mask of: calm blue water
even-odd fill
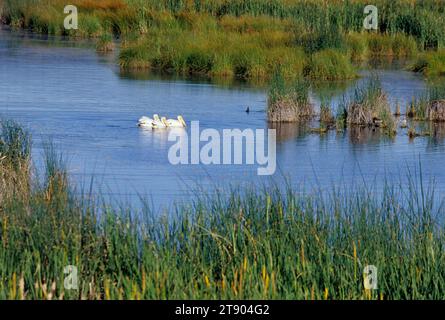
[[[158,113],[172,117],[182,113],[187,122],[199,119],[201,127],[221,130],[225,128],[266,128],[266,91],[246,85],[223,86],[206,82],[131,77],[120,75],[113,56],[99,57],[88,43],[75,47],[71,41],[48,40],[2,30],[0,34],[0,114],[5,117],[16,119],[32,131],[34,142],[34,158],[38,168],[41,162],[42,143],[51,140],[65,155],[71,175],[79,185],[88,185],[93,176],[95,191],[110,195],[115,199],[134,201],[141,195],[150,198],[155,208],[167,207],[178,201],[187,201],[194,186],[199,185],[205,189],[232,184],[269,184],[272,180],[280,182],[285,175],[295,184],[311,187],[353,182],[358,179],[378,183],[388,176],[399,176],[406,167],[415,167],[421,159],[425,176],[435,178],[439,190],[445,190],[445,175],[443,167],[445,157],[444,128],[437,127],[433,138],[418,138],[410,143],[405,130],[401,130],[394,140],[383,139],[373,132],[331,132],[324,136],[305,133],[295,124],[278,126],[277,171],[273,177],[260,177],[256,175],[257,165],[206,166],[202,165],[172,166],[167,159],[168,150],[172,143],[167,141],[167,132],[141,130],[134,125],[140,116]],[[403,107],[415,95],[420,94],[426,85],[421,77],[409,72],[393,70],[379,70],[379,75],[392,102],[399,101]],[[323,87],[314,91],[313,97],[316,102],[319,89],[338,100],[345,91],[351,91],[356,82]],[[252,113],[244,113],[246,106],[250,106]]]

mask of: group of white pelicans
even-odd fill
[[[154,113],[153,118],[152,118],[145,116],[141,117],[138,122],[138,126],[142,128],[153,129],[159,129],[172,127],[173,128],[182,128],[186,127],[186,123],[181,115],[178,116],[177,119],[168,119],[165,117],[159,117],[159,115]]]

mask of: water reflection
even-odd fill
[[[417,129],[420,133],[425,135],[425,139],[427,140],[426,149],[428,151],[445,151],[445,122],[435,122],[425,121],[418,124]]]
[[[313,94],[313,98],[318,102],[323,101],[330,101],[338,97],[343,95],[347,90],[349,88],[353,86],[358,82],[357,78],[352,80],[338,81],[316,81],[312,82],[312,86],[311,86]]]
[[[287,142],[286,141],[304,137],[309,133],[310,125],[308,122],[288,123],[282,123],[268,122],[268,129],[275,129],[276,131],[277,143]]]
[[[379,144],[382,140],[382,138],[387,138],[385,134],[378,128],[371,127],[365,126],[367,127],[361,126],[356,125],[354,126],[350,126],[347,130],[349,141],[352,145]]]
[[[436,144],[443,144],[443,143],[445,139],[445,123],[443,122],[438,122],[434,123],[430,122],[429,125],[430,129],[429,130],[431,133],[432,137],[432,141]]]
[[[233,89],[234,88],[246,88],[259,90],[268,88],[268,83],[264,80],[245,80],[234,77],[222,77],[212,78],[207,76],[193,75],[180,75],[162,72],[154,72],[150,70],[131,70],[117,69],[116,74],[122,79],[144,81],[150,80],[149,81],[157,80],[155,81],[178,81],[191,83],[208,84],[214,85],[223,88]]]
[[[187,141],[188,137],[188,133],[186,128],[177,128],[155,129],[139,128],[139,132],[141,147],[151,149],[153,146],[165,149],[172,145],[177,139],[181,139],[181,141]],[[172,141],[168,141],[170,135]]]

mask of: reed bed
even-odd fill
[[[407,109],[407,116],[415,120],[419,120],[421,121],[426,120],[436,122],[445,122],[445,86],[441,81],[428,87],[423,94],[418,97],[413,97],[411,102]]]
[[[321,128],[328,128],[335,127],[336,120],[332,110],[331,103],[331,101],[325,96],[323,96],[321,100],[320,109],[320,113],[319,117],[320,123]]]
[[[313,0],[291,1],[282,0],[222,1],[193,1],[113,0],[100,1],[78,0],[70,2],[79,8],[79,30],[67,30],[63,29],[63,1],[29,0],[5,0],[1,20],[12,26],[30,29],[37,32],[82,37],[94,37],[99,39],[99,47],[104,47],[100,39],[111,34],[125,39],[118,62],[125,69],[150,69],[169,73],[215,77],[232,77],[269,80],[275,65],[280,64],[286,67],[288,77],[298,78],[303,75],[315,79],[347,79],[356,76],[351,62],[379,58],[416,56],[422,50],[443,48],[445,36],[444,8],[436,1],[408,1],[404,0],[390,1],[379,0],[374,3],[379,9],[379,30],[372,32],[363,30],[363,8],[367,3],[363,1],[331,1]],[[420,68],[436,73],[437,67]],[[441,59],[422,59],[430,64]]]
[[[342,53],[336,51],[332,49],[327,49],[316,53],[311,56],[310,61],[306,67],[305,75],[311,79],[324,80],[340,80],[349,79],[357,77],[357,74],[348,57]]]
[[[389,183],[380,191],[358,186],[352,190],[337,188],[313,192],[297,192],[289,187],[233,189],[199,196],[188,205],[181,206],[164,216],[154,216],[149,209],[135,210],[125,206],[117,207],[73,190],[63,161],[54,148],[46,147],[46,169],[40,180],[24,174],[29,166],[29,136],[15,125],[2,127],[2,177],[7,169],[12,176],[23,175],[23,182],[1,180],[0,233],[0,298],[7,299],[291,299],[442,299],[445,286],[444,268],[445,264],[445,235],[443,227],[443,210],[433,190],[425,184],[420,174],[412,174],[400,184]],[[378,267],[378,290],[365,290],[363,284],[363,269],[367,264]],[[78,267],[78,289],[66,289],[64,269],[68,264]],[[7,192],[11,188],[17,188],[15,193]],[[29,182],[30,188],[20,188]]]
[[[313,106],[309,101],[309,87],[308,82],[303,79],[298,79],[292,82],[287,82],[282,72],[278,67],[274,74],[268,97],[268,106],[267,113],[269,122],[296,122],[304,120],[309,120],[314,114],[314,110]]]
[[[428,52],[420,55],[410,69],[416,72],[420,72],[429,77],[436,77],[445,75],[445,50],[434,52]]]
[[[374,74],[365,84],[356,88],[354,94],[346,103],[345,110],[347,110],[346,114],[346,122],[351,125],[382,127],[388,134],[393,135],[395,132],[395,123],[387,97],[381,87],[380,79]]]
[[[153,0],[106,0],[102,1],[80,0],[74,0],[70,2],[88,13],[108,18],[114,15],[117,22],[126,15],[126,23],[139,31],[144,30],[144,25],[150,24],[153,14],[162,13],[169,13],[176,15],[186,12],[191,13],[205,14],[222,19],[227,16],[238,17],[246,16],[255,17],[265,16],[280,19],[295,20],[295,24],[300,27],[300,35],[308,31],[314,31],[331,39],[339,38],[338,31],[351,32],[361,32],[363,23],[363,7],[368,4],[365,0],[351,1],[333,1],[311,0],[294,1],[278,0],[252,0],[247,2],[240,0],[219,0],[215,1],[205,0],[191,2],[187,1]],[[444,9],[441,1],[429,0],[423,1],[417,0],[413,1],[401,0],[392,1],[378,0],[373,3],[379,8],[380,16],[379,33],[399,33],[414,37],[422,47],[431,47],[443,45],[445,28]],[[26,19],[36,8],[49,7],[59,9],[66,4],[60,0],[50,1],[44,0],[5,0],[5,11],[4,16],[16,19]],[[237,25],[242,25],[239,20],[233,22]],[[325,30],[332,30],[332,33],[326,33]],[[261,21],[254,24],[261,24]]]

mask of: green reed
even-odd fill
[[[379,57],[411,57],[417,54],[418,50],[442,48],[444,44],[445,30],[444,8],[436,1],[408,1],[404,0],[390,1],[379,0],[374,3],[379,9],[379,31],[363,31],[364,7],[367,1],[332,1],[310,0],[298,1],[272,0],[164,1],[142,0],[105,0],[100,2],[88,0],[73,0],[72,4],[79,7],[79,30],[67,30],[63,29],[63,1],[24,0],[16,1],[7,0],[2,11],[2,20],[11,26],[30,29],[36,32],[81,37],[94,37],[99,39],[99,48],[109,49],[102,45],[100,39],[111,34],[124,38],[119,64],[125,69],[148,69],[177,74],[194,74],[212,77],[232,77],[269,80],[276,64],[286,65],[287,78],[297,78],[305,75],[315,79],[346,79],[355,76],[350,62]],[[427,70],[443,70],[430,65]]]
[[[423,93],[418,96],[417,97],[413,96],[411,101],[407,108],[407,116],[416,120],[422,121],[426,120],[438,122],[443,122],[445,119],[445,86],[441,81],[430,83]]]
[[[425,75],[431,77],[445,76],[445,50],[441,50],[436,52],[429,52],[419,55],[416,60],[410,68],[413,71],[417,72],[421,72]]]

